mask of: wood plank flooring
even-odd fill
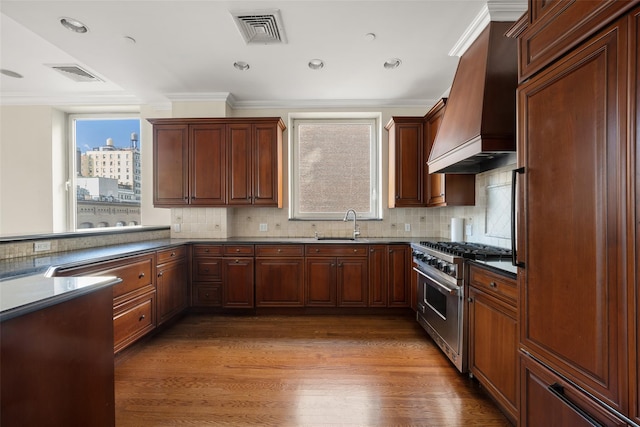
[[[458,373],[412,317],[383,315],[335,316],[219,316],[195,314],[186,317],[169,329],[136,347],[116,361],[116,426],[451,426],[510,426],[509,422],[473,381]]]

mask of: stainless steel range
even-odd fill
[[[467,372],[466,341],[464,335],[464,267],[465,259],[511,259],[511,250],[481,244],[461,242],[434,242],[424,241],[411,244],[413,259],[416,265],[413,269],[417,275],[418,283],[417,320],[457,368],[461,372]]]

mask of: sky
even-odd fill
[[[107,138],[112,138],[114,142],[114,146],[122,148],[129,147],[131,143],[131,133],[136,132],[139,138],[140,132],[140,119],[82,119],[76,121],[76,146],[83,152],[97,147],[106,145]],[[140,142],[137,147],[140,148]]]

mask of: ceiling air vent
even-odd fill
[[[63,75],[71,79],[76,82],[94,82],[103,81],[103,80],[85,70],[79,66],[74,64],[68,65],[46,65],[49,67]]]
[[[247,44],[274,44],[287,43],[281,19],[279,10],[275,9],[273,10],[230,12],[242,36]]]

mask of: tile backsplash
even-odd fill
[[[466,226],[471,226],[471,235],[465,235],[465,241],[489,244],[502,247],[510,247],[510,218],[511,174],[514,164],[476,175],[476,205],[469,207],[409,208],[383,209],[384,220],[378,221],[358,221],[362,237],[444,238],[449,240],[451,218],[458,217],[464,218]],[[172,213],[172,227],[171,236],[175,238],[273,237],[313,237],[315,232],[325,236],[340,237],[350,236],[353,229],[353,223],[340,221],[289,221],[287,209],[265,208],[173,208]]]

